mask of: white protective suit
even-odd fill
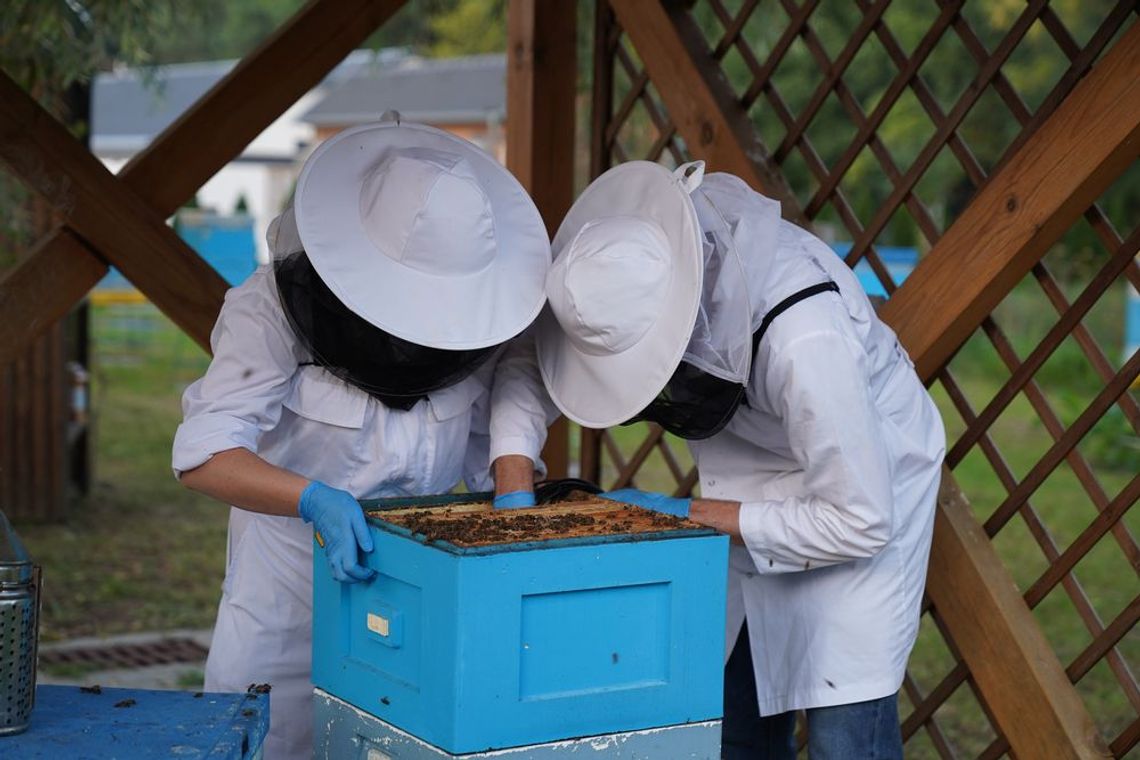
[[[726,218],[746,271],[755,330],[771,308],[796,291],[830,280],[840,288],[799,302],[773,320],[755,356],[745,400],[724,430],[707,440],[690,442],[704,497],[741,501],[740,526],[745,546],[734,545],[730,551],[726,660],[747,617],[761,715],[851,703],[888,696],[899,689],[918,627],[945,438],[940,416],[893,332],[877,318],[855,275],[826,245],[802,229],[780,219],[778,203],[757,194],[732,175],[711,174],[700,188]]]
[[[220,451],[243,446],[273,464],[364,498],[448,493],[463,478],[472,490],[490,490],[489,463],[502,454],[522,454],[537,462],[546,433],[538,372],[523,337],[459,384],[434,392],[407,412],[392,409],[315,365],[302,366],[311,359],[295,338],[280,305],[272,271],[262,267],[242,285],[229,291],[210,340],[215,356],[205,376],[187,388],[183,398],[184,419],[175,436],[172,465],[177,474],[195,468]],[[312,526],[295,517],[277,517],[231,507],[225,580],[206,671],[207,691],[244,692],[251,683],[271,683],[271,724],[264,756],[277,760],[312,757],[311,662]]]

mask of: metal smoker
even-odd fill
[[[0,511],[0,736],[19,733],[28,727],[31,711],[34,704],[40,594],[40,568],[31,561],[23,544],[4,514]]]

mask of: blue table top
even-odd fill
[[[74,686],[38,686],[29,728],[24,733],[0,738],[0,758],[19,758],[23,760],[56,760],[64,757],[79,760],[104,760],[177,757],[182,759],[239,760],[250,757],[261,745],[269,725],[269,695],[105,688],[95,691]]]

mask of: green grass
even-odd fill
[[[176,684],[179,689],[187,690],[202,689],[204,684],[204,672],[199,669],[192,669],[183,672],[178,675]]]

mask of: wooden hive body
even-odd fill
[[[487,503],[469,495],[389,502],[368,517],[376,547],[367,560],[379,573],[372,583],[343,585],[331,578],[321,552],[315,555],[313,681],[317,687],[445,751],[455,754],[717,719],[721,713],[727,537],[688,522],[605,501],[588,499],[529,510],[493,511]]]

